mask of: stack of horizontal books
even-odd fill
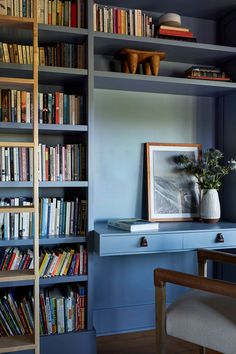
[[[194,36],[192,31],[190,31],[190,29],[185,27],[179,26],[165,25],[163,24],[158,27],[157,36],[159,38],[168,39],[181,40],[185,41],[196,42],[196,38]]]
[[[225,73],[218,68],[214,66],[203,66],[197,65],[199,66],[192,66],[185,71],[185,76],[186,78],[195,79],[223,81],[231,81],[231,79],[225,75]]]

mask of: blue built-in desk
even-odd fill
[[[95,254],[93,258],[94,292],[94,306],[93,313],[94,325],[98,334],[102,335],[133,331],[147,330],[155,328],[155,295],[153,279],[153,270],[157,267],[192,273],[197,273],[196,249],[200,248],[219,249],[236,249],[236,223],[220,222],[214,225],[197,222],[176,222],[160,223],[159,232],[127,232],[107,226],[106,222],[97,222],[95,226],[94,239]],[[167,304],[171,304],[186,290],[181,287],[168,284],[169,289],[167,299]],[[142,237],[146,237],[147,247],[142,247]],[[218,235],[223,234],[223,239]]]
[[[222,222],[213,225],[199,222],[166,222],[160,223],[159,231],[151,232],[128,232],[110,227],[104,222],[99,222],[95,224],[95,239],[94,241],[96,253],[100,256],[115,256],[170,252],[180,252],[202,248],[220,249],[229,248],[236,248],[236,223]],[[143,237],[146,238],[147,244],[144,248],[143,244]]]

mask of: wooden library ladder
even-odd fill
[[[33,206],[13,207],[0,207],[0,213],[12,213],[29,212],[34,213],[34,270],[0,271],[0,282],[25,281],[33,281],[34,287],[34,335],[26,335],[5,337],[1,337],[0,342],[0,353],[23,351],[24,350],[34,350],[35,354],[40,354],[40,336],[39,313],[39,236],[38,232],[39,218],[39,203],[38,180],[38,1],[34,0],[34,14],[33,18],[25,18],[0,15],[0,20],[1,26],[11,27],[11,29],[24,28],[31,29],[33,37],[33,79],[17,78],[0,77],[0,86],[10,88],[10,87],[19,88],[27,90],[31,89],[33,92],[33,142],[0,142],[0,147],[23,147],[32,148],[34,152],[33,181]]]

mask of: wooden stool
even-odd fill
[[[137,70],[138,64],[142,64],[145,75],[153,75],[157,76],[159,71],[160,64],[160,60],[164,59],[166,55],[165,52],[149,51],[145,51],[130,49],[122,49],[117,53],[116,58],[121,61],[122,72],[135,74]]]

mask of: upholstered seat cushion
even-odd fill
[[[204,347],[219,351],[225,354],[236,354],[236,299],[226,296],[219,295],[197,290],[193,290],[184,295],[174,303],[167,308],[166,327],[167,334],[180,338],[184,340],[199,344]]]

